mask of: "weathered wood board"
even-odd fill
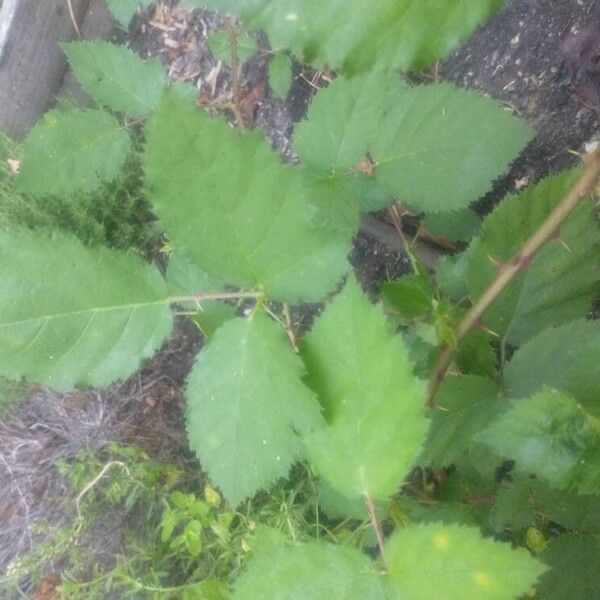
[[[23,137],[40,116],[52,105],[65,80],[67,65],[58,43],[77,39],[78,35],[69,12],[69,3],[65,0],[4,0],[0,9],[0,129],[14,138]],[[110,32],[111,23],[104,0],[71,0],[73,15],[84,37],[106,37]],[[74,91],[73,81],[67,81],[68,96],[78,101],[83,100],[83,96]]]

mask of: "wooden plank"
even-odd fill
[[[62,84],[67,67],[64,57],[58,46],[59,42],[75,39],[77,35],[69,14],[67,0],[4,0],[0,13],[0,129],[17,138],[22,137],[52,103]],[[70,0],[76,21],[81,23],[90,0]]]

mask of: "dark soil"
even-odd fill
[[[445,62],[440,71],[442,76],[462,86],[481,91],[499,100],[534,127],[537,136],[481,206],[486,210],[507,192],[514,192],[550,173],[574,165],[578,160],[570,151],[582,151],[586,143],[595,140],[599,123],[595,108],[582,93],[577,84],[570,85],[564,63],[563,43],[569,35],[590,25],[600,25],[600,3],[596,0],[515,0],[473,36],[470,41]]]

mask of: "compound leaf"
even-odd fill
[[[268,296],[293,303],[303,300],[318,300],[335,286],[349,267],[346,256],[357,227],[357,211],[344,199],[344,188],[335,181],[315,180],[301,169],[283,165],[263,137],[255,133],[245,134],[231,130],[225,121],[213,119],[168,92],[151,119],[148,130],[145,160],[148,194],[170,238],[208,274],[240,287],[263,287]]]
[[[156,58],[144,61],[129,48],[103,41],[81,41],[61,44],[61,46],[77,79],[85,91],[96,101],[112,110],[123,113],[129,117],[137,117],[149,114],[156,106],[166,85],[166,76],[160,60]]]
[[[596,418],[600,418],[600,402],[598,396],[600,384],[600,322],[581,319],[570,323],[544,331],[522,346],[514,355],[504,371],[504,379],[509,395],[515,398],[531,396],[542,389],[544,385],[561,391],[573,397],[584,406],[585,410]]]
[[[261,547],[255,550],[246,570],[235,582],[234,587],[233,600],[256,600],[258,589],[263,600],[326,600],[384,600],[385,597],[381,577],[367,557],[354,548],[316,542],[296,544],[282,540]]]
[[[186,418],[189,443],[213,481],[220,487],[226,499],[235,506],[243,500],[287,474],[291,465],[300,455],[300,443],[295,431],[306,431],[321,424],[320,408],[313,394],[302,384],[303,367],[301,362],[293,353],[279,327],[261,312],[247,319],[232,319],[217,330],[208,345],[200,354],[187,382],[188,405]]]
[[[29,232],[5,232],[0,235],[0,331],[0,373],[12,379],[25,378],[61,390],[67,390],[77,386],[103,386],[131,374],[139,365],[142,359],[150,357],[171,332],[172,320],[166,287],[158,271],[133,254],[118,253],[102,247],[87,248],[74,238],[56,235],[52,238]]]
[[[530,128],[500,107],[495,101],[445,83],[404,88],[394,104],[386,113],[370,149],[375,165],[375,173],[378,183],[392,191],[410,205],[419,210],[435,212],[464,209],[472,202],[490,190],[493,180],[502,174],[531,138],[532,132]]]
[[[117,21],[125,28],[127,28],[136,11],[139,6],[146,8],[155,1],[153,0],[107,0],[107,4],[109,9]]]
[[[588,462],[588,457],[600,444],[600,432],[597,425],[575,400],[562,393],[546,389],[530,398],[515,400],[504,414],[476,436],[479,441],[489,446],[500,456],[516,460],[515,470],[524,475],[533,473],[540,476],[553,486],[560,488],[578,487],[583,491],[594,491],[592,484],[600,479],[598,466]]]
[[[514,600],[529,591],[539,577],[547,568],[529,555],[525,549],[512,549],[510,545],[482,537],[477,528],[434,523],[403,528],[393,534],[385,549],[385,561],[387,566],[390,588],[395,591],[399,599],[416,600],[430,600],[438,597],[442,589],[444,600],[464,600],[469,597],[484,600]]]
[[[594,203],[585,199],[573,212],[560,229],[560,239],[546,244],[533,259],[530,265],[507,287],[484,315],[483,320],[489,328],[512,344],[518,345],[551,325],[558,325],[586,315],[598,290],[598,269],[600,261],[597,227],[594,218]],[[498,264],[510,261],[572,186],[579,175],[579,171],[569,171],[548,178],[517,196],[508,196],[484,222],[480,236],[473,241],[468,251],[467,279],[471,298],[477,299],[498,275]]]
[[[301,351],[306,363],[310,383],[324,405],[327,426],[314,432],[306,438],[308,453],[318,472],[336,490],[351,499],[367,494],[376,499],[382,499],[393,493],[406,475],[418,453],[428,425],[424,407],[424,384],[413,375],[407,351],[401,338],[392,334],[381,311],[370,303],[352,277],[338,296],[325,310],[302,345]]]
[[[102,182],[114,180],[131,149],[131,139],[116,119],[104,111],[72,109],[67,111],[53,110],[45,114],[28,135],[24,144],[24,154],[17,180],[18,189],[22,192],[38,196],[82,192],[91,192],[98,188]]]
[[[267,31],[273,47],[288,47],[305,62],[315,62],[319,67],[342,68],[350,73],[368,70],[377,63],[389,70],[421,69],[446,55],[458,42],[466,37],[503,4],[503,0],[380,0],[376,4],[361,0],[331,0],[326,3],[316,0],[198,0],[185,0],[188,5],[202,6],[231,13],[244,19],[247,25]]]

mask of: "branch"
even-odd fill
[[[501,266],[497,277],[459,323],[456,329],[456,343],[452,346],[446,344],[442,348],[429,380],[428,399],[428,407],[433,408],[433,399],[438,388],[444,378],[458,344],[463,340],[473,327],[479,323],[485,312],[512,280],[529,265],[537,252],[548,241],[556,237],[559,227],[575,208],[582,199],[590,195],[594,190],[600,178],[600,149],[583,157],[585,167],[580,178],[533,235],[510,262]]]

